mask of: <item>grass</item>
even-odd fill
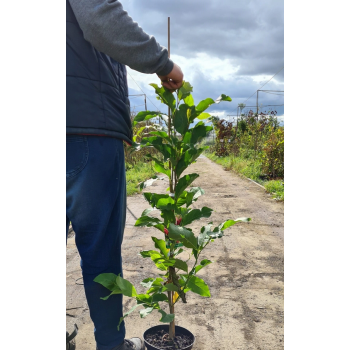
[[[270,180],[272,181],[268,181],[264,186],[267,192],[271,193],[273,196],[273,198],[284,201],[284,180]]]
[[[231,156],[221,157],[216,156],[215,153],[205,153],[208,158],[221,165],[227,170],[232,170],[239,174],[249,178],[262,185],[268,193],[269,193],[277,200],[284,200],[284,180],[269,180],[271,181],[264,180],[264,174],[262,174],[261,164],[259,160],[248,159],[241,157],[235,157]]]
[[[129,165],[127,165],[126,177],[127,189],[127,195],[129,196],[140,192],[138,185],[139,183],[148,179],[155,175],[156,175],[156,173],[153,169],[152,164],[152,162],[145,163],[141,162],[140,162],[133,166]]]

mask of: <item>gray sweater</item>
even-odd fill
[[[119,62],[128,66],[133,69],[143,73],[156,73],[159,75],[166,75],[170,73],[173,68],[173,63],[168,57],[168,52],[166,48],[158,44],[154,37],[147,34],[132,19],[127,12],[123,10],[122,4],[116,0],[69,0],[70,3],[79,25],[83,32],[85,40],[89,41],[97,50],[104,53]]]

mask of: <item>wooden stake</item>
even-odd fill
[[[169,160],[169,168],[171,171],[171,176],[169,185],[170,189],[170,193],[174,193],[173,183],[174,179],[174,173],[171,162]],[[170,323],[169,328],[169,338],[174,341],[175,335],[175,320]],[[174,311],[173,292],[168,292],[169,305],[170,313],[174,315]],[[171,114],[170,107],[168,107],[168,136],[171,137]],[[168,17],[168,56],[170,59],[170,17]],[[171,269],[171,267],[168,268]]]
[[[170,160],[169,162],[169,168],[171,171],[170,182],[169,180],[170,193],[173,193],[173,171]],[[168,56],[170,59],[170,17],[168,17]],[[170,107],[168,107],[168,136],[171,137],[171,120],[170,111]]]

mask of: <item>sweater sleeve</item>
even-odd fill
[[[147,34],[132,19],[124,9],[120,1],[114,0],[69,0],[79,25],[83,32],[84,38],[92,44],[97,50],[106,54],[117,61],[128,66],[133,69],[143,73],[156,73],[159,75],[166,75],[170,73],[173,68],[174,64],[168,57],[168,52],[166,48],[158,44],[154,37]]]

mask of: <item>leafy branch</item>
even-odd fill
[[[213,127],[204,123],[211,116],[205,111],[213,104],[232,100],[229,96],[223,94],[215,100],[208,98],[195,105],[192,93],[193,89],[189,82],[184,82],[181,88],[176,91],[176,100],[171,92],[162,87],[152,84],[158,99],[169,107],[170,112],[167,119],[163,113],[147,111],[141,112],[134,118],[133,126],[158,116],[168,121],[165,128],[155,124],[151,132],[138,143],[134,139],[132,150],[139,150],[143,148],[155,148],[161,155],[162,159],[158,159],[150,154],[146,155],[154,162],[154,167],[156,171],[165,175],[169,180],[169,193],[163,194],[144,192],[143,195],[151,207],[145,210],[137,220],[134,226],[147,227],[153,227],[162,233],[164,239],[152,237],[155,249],[140,252],[141,257],[151,259],[157,268],[163,273],[156,278],[148,278],[142,281],[141,285],[147,289],[145,293],[139,295],[134,286],[128,281],[119,276],[111,274],[101,274],[95,278],[95,282],[99,283],[111,291],[110,295],[101,299],[107,299],[114,294],[122,294],[135,299],[137,304],[121,318],[120,322],[139,306],[145,307],[139,312],[142,319],[155,310],[161,313],[160,322],[169,323],[169,338],[174,340],[175,332],[175,304],[180,300],[187,304],[187,293],[191,291],[204,297],[210,297],[209,286],[201,279],[195,275],[212,261],[205,259],[198,263],[202,252],[213,240],[224,237],[224,230],[241,221],[249,221],[249,219],[228,220],[212,229],[212,222],[202,227],[200,232],[197,236],[188,225],[202,218],[209,218],[213,210],[207,207],[195,210],[192,206],[204,192],[200,187],[191,187],[200,174],[193,173],[183,175],[184,171],[195,162],[206,148],[199,146],[201,140],[211,132]],[[155,181],[163,178],[156,176],[141,183],[139,189],[145,189]],[[185,260],[179,259],[180,254],[186,249],[190,249],[189,259]],[[169,313],[164,312],[159,306],[159,302],[167,302],[169,306]],[[161,220],[149,214],[156,210],[160,212]],[[196,259],[190,271],[188,264],[192,256]]]

